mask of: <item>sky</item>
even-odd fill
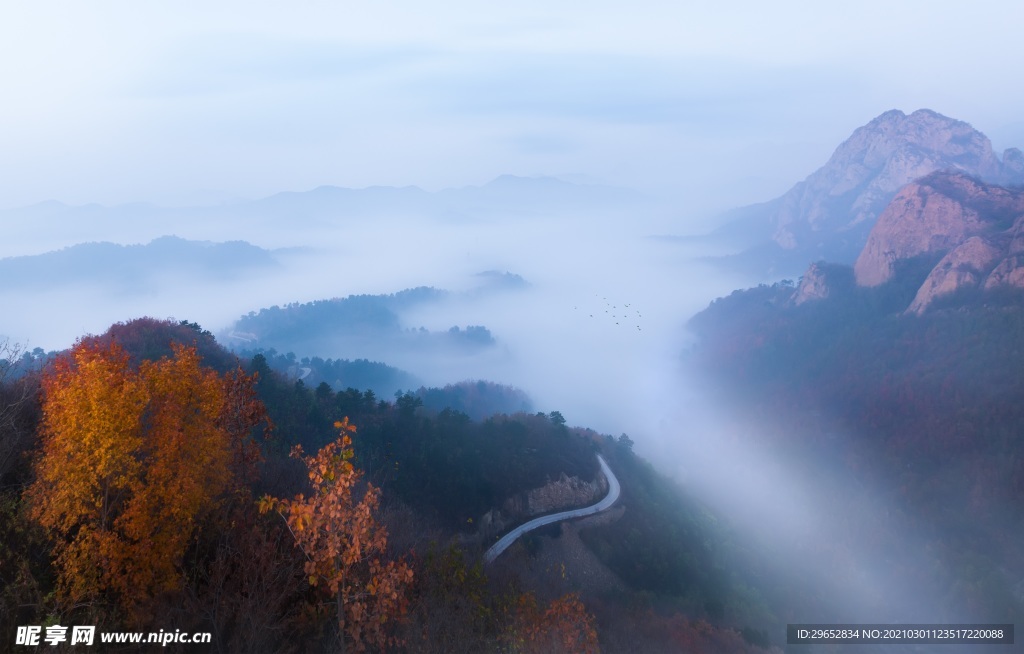
[[[1024,65],[1024,52],[1017,46],[1024,10],[1015,2],[954,3],[877,0],[856,3],[744,2],[621,2],[322,2],[69,2],[5,3],[0,10],[0,209],[55,199],[72,204],[146,201],[172,205],[216,202],[331,186],[416,185],[429,190],[483,183],[501,174],[558,175],[636,188],[677,199],[694,215],[774,197],[814,170],[851,131],[887,109],[931,109],[970,122],[1003,146],[1023,132],[1024,90],[1012,74]]]

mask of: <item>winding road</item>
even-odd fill
[[[608,481],[609,489],[607,495],[594,505],[539,517],[531,520],[513,529],[496,542],[484,555],[484,561],[487,565],[492,562],[510,546],[520,536],[530,531],[543,526],[564,520],[592,515],[608,509],[616,502],[619,497],[621,489],[619,482],[602,456],[598,453],[597,457],[603,473]]]

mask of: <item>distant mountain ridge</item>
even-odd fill
[[[71,206],[54,200],[0,211],[6,238],[0,242],[0,256],[49,251],[94,241],[146,242],[170,232],[191,240],[244,240],[261,243],[294,243],[297,236],[307,229],[322,233],[362,224],[367,220],[415,219],[458,225],[499,220],[556,216],[588,217],[596,212],[618,211],[624,217],[649,201],[643,194],[628,189],[594,184],[579,184],[555,178],[502,175],[484,185],[428,191],[415,186],[351,188],[327,185],[304,191],[283,191],[260,199],[205,206],[167,207],[144,203],[105,206],[94,204]]]
[[[997,184],[1010,185],[1024,183],[1024,155],[1018,148],[1010,148],[1000,157],[995,154],[988,138],[968,124],[922,108],[908,115],[898,110],[887,111],[858,129],[837,148],[827,163],[782,196],[766,203],[736,210],[734,222],[721,227],[719,233],[754,235],[751,247],[735,259],[751,262],[752,267],[783,273],[803,269],[810,261],[822,259],[850,264],[858,256],[872,227],[890,201],[903,186],[936,171],[953,170]]]
[[[236,276],[248,270],[276,266],[277,262],[271,252],[243,241],[233,241],[217,243],[182,239],[175,236],[163,236],[146,244],[124,245],[107,242],[85,243],[37,255],[0,258],[0,279],[6,280],[7,287],[38,289],[85,282],[103,282],[122,288],[139,288],[141,284],[157,275],[202,273],[215,274],[220,278]]]
[[[443,189],[432,193],[415,186],[398,187],[374,186],[358,189],[333,186],[322,186],[309,191],[279,193],[263,199],[240,205],[241,209],[259,213],[269,209],[286,209],[301,217],[310,218],[356,214],[425,214],[446,217],[470,217],[482,211],[500,210],[515,213],[534,213],[560,209],[622,204],[641,200],[642,196],[634,191],[610,186],[578,184],[550,177],[525,177],[513,175],[502,175],[483,185]]]

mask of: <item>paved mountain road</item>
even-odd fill
[[[621,490],[619,482],[601,455],[598,453],[597,457],[603,473],[608,481],[609,490],[606,496],[594,505],[539,517],[531,520],[513,529],[496,542],[484,555],[484,562],[488,564],[492,562],[502,553],[518,538],[525,533],[543,526],[564,520],[592,515],[610,508],[618,500]]]

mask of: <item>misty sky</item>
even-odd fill
[[[250,198],[319,186],[418,185],[429,190],[485,182],[500,174],[576,176],[685,198],[690,211],[724,208],[775,196],[814,170],[852,130],[887,109],[932,109],[969,122],[992,137],[997,147],[1022,144],[1024,89],[1015,81],[1024,61],[1018,38],[1024,10],[1017,2],[952,3],[875,0],[854,3],[754,2],[592,2],[438,3],[247,2],[66,2],[6,3],[0,11],[0,209],[54,199],[70,203],[149,201],[175,204]]]

